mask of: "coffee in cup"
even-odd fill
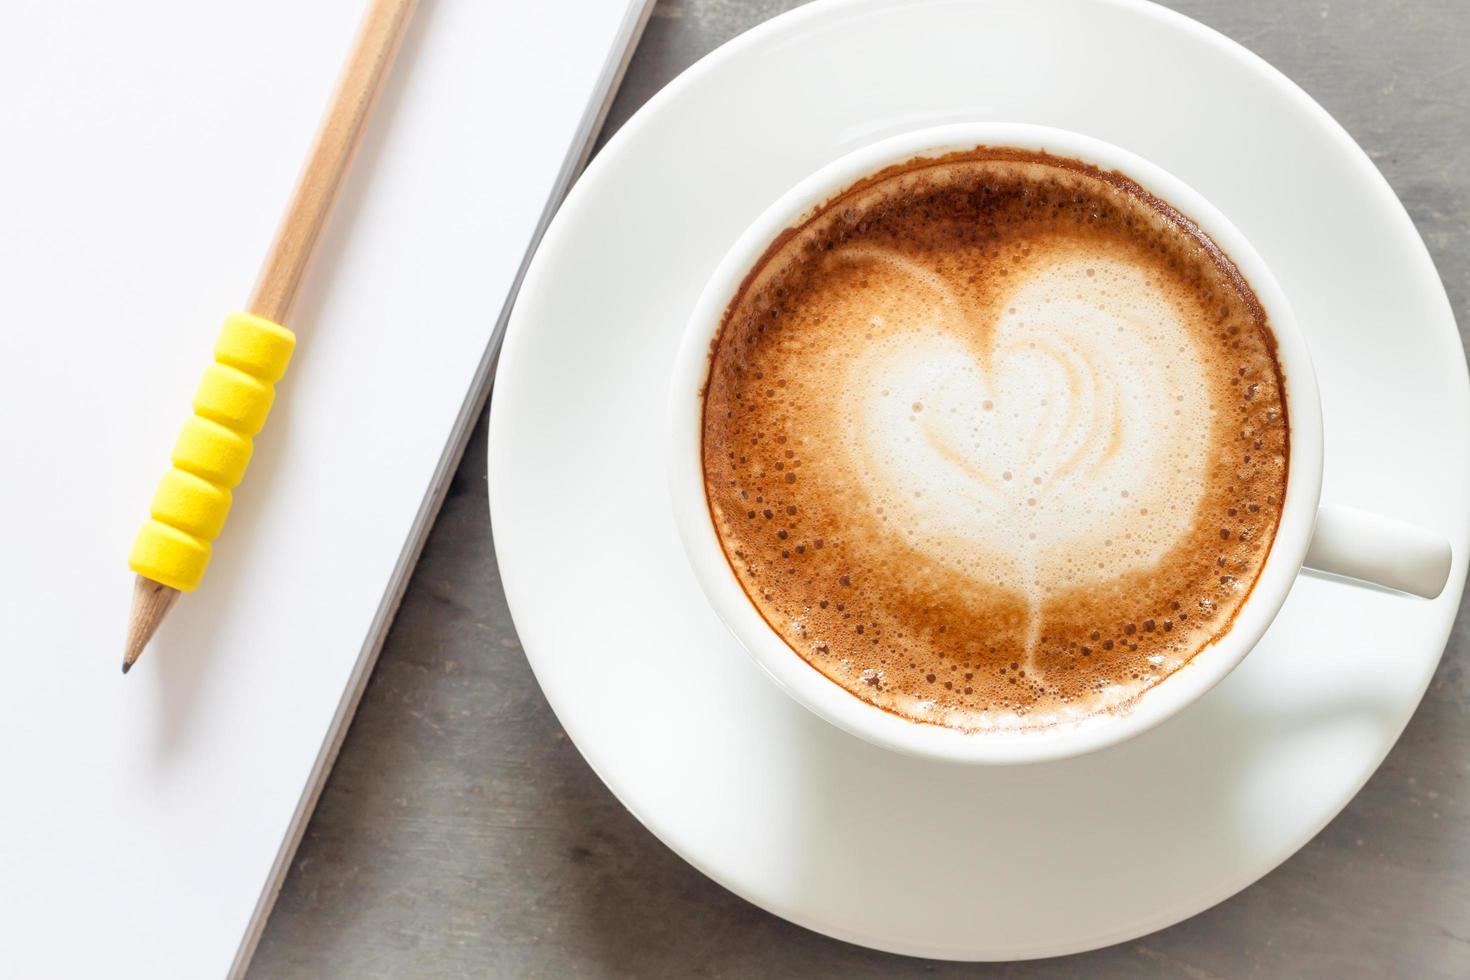
[[[712,521],[725,557],[752,605],[795,653],[856,697],[907,719],[969,731],[1042,728],[1124,709],[1227,631],[1266,563],[1281,516],[1288,473],[1290,430],[1276,341],[1261,303],[1231,260],[1191,220],[1125,176],[1042,151],[981,147],[887,167],[833,197],[771,243],[731,299],[711,350],[701,426],[701,463]]]

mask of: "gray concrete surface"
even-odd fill
[[[504,603],[487,516],[483,422],[461,467],[254,960],[253,977],[959,977],[1470,977],[1470,623],[1463,612],[1427,698],[1388,761],[1342,815],[1281,869],[1222,905],[1166,931],[1110,949],[1058,960],[991,966],[934,963],[871,952],[801,930],[734,897],[682,862],[639,825],[597,780],[564,735],[532,678]],[[1171,5],[1247,44],[1304,86],[1364,145],[1406,204],[1437,262],[1461,325],[1470,324],[1470,8],[1460,0],[1172,0]],[[726,39],[793,4],[777,0],[660,0],[611,115],[609,134],[677,72]]]

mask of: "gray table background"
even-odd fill
[[[254,959],[252,977],[387,976],[597,977],[990,976],[1017,977],[1470,977],[1470,679],[1470,625],[1463,606],[1447,652],[1421,708],[1381,769],[1339,817],[1285,865],[1236,897],[1171,929],[1106,950],[1049,961],[981,966],[906,959],[839,943],[787,923],[724,891],[669,851],[616,802],[572,747],[533,680],[505,605],[488,516],[483,419],[457,475]],[[1169,5],[1237,39],[1280,68],[1327,108],[1362,144],[1402,198],[1439,266],[1464,334],[1470,288],[1470,5],[1459,0],[1170,0]],[[674,75],[720,43],[795,4],[786,0],[659,0],[611,113],[603,140]]]

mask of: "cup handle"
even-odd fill
[[[1304,563],[1307,568],[1370,583],[1430,599],[1437,597],[1444,588],[1450,572],[1452,556],[1450,543],[1443,536],[1411,524],[1353,508],[1326,503],[1319,507],[1314,533]]]

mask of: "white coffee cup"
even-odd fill
[[[1114,744],[1153,727],[1203,695],[1244,659],[1276,616],[1301,568],[1307,567],[1430,598],[1440,594],[1452,563],[1449,543],[1442,536],[1399,521],[1321,502],[1323,447],[1320,397],[1308,350],[1286,298],[1266,265],[1240,232],[1202,196],[1164,170],[1121,148],[1072,132],[1034,125],[986,122],[958,124],[910,132],[861,148],[820,169],[777,200],[739,237],[711,276],[691,315],[674,368],[667,433],[667,465],[674,515],[693,571],[714,610],[746,650],[787,693],[823,719],[870,742],[916,756],[967,763],[1012,764],[1065,758]],[[906,719],[861,700],[811,666],[770,627],[746,595],[720,546],[707,500],[701,459],[702,401],[712,345],[725,311],[747,274],[778,235],[851,184],[890,165],[983,145],[1043,151],[1126,175],[1194,221],[1232,259],[1259,298],[1278,341],[1278,359],[1284,375],[1290,433],[1290,462],[1279,528],[1261,574],[1229,630],[1120,713],[1101,713],[1076,724],[1045,729],[970,733]]]

